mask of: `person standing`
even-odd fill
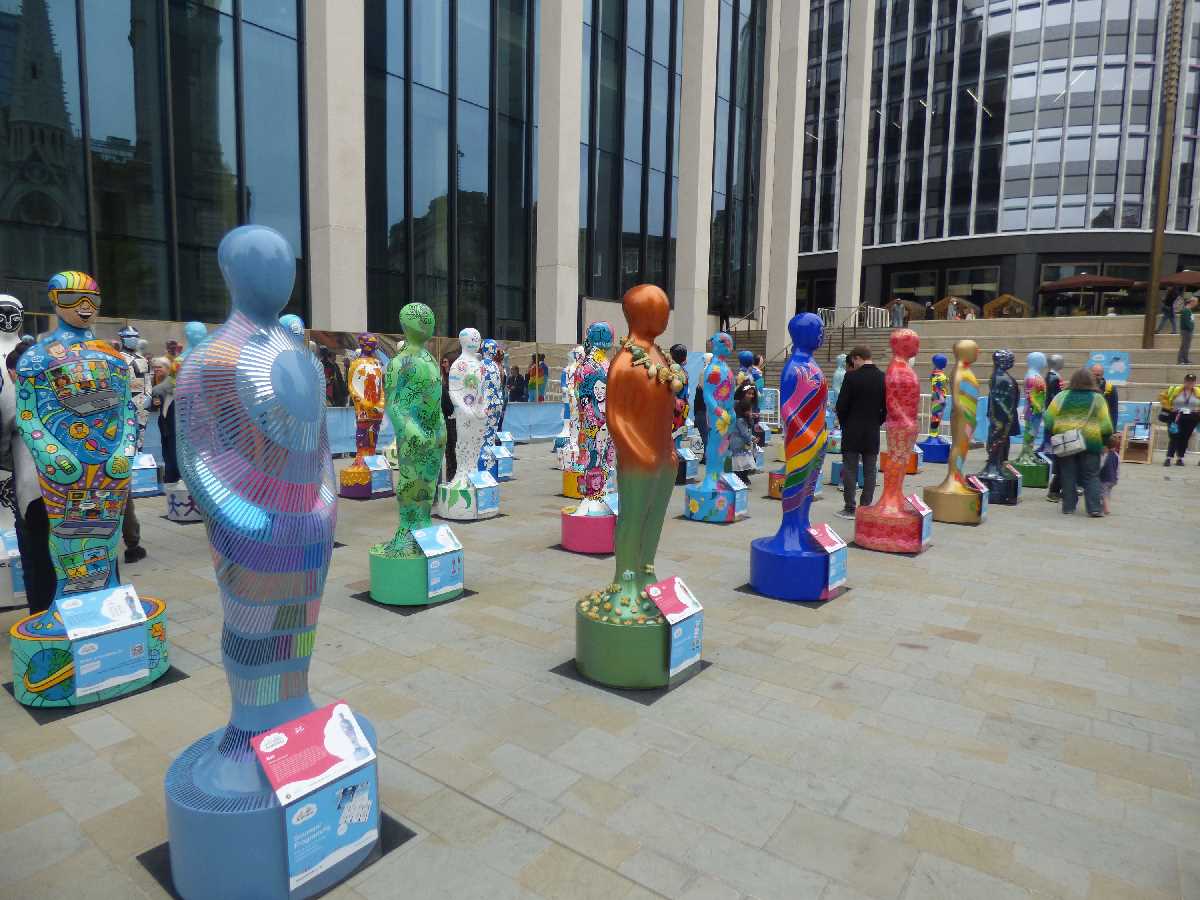
[[[512,365],[508,383],[509,402],[527,402],[527,382],[525,377],[518,366]]]
[[[1175,334],[1177,329],[1176,322],[1176,315],[1174,307],[1176,299],[1182,293],[1178,287],[1167,292],[1162,299],[1160,306],[1160,315],[1155,331],[1156,334],[1162,331],[1164,325],[1169,324],[1171,328],[1171,333]]]
[[[904,327],[904,316],[905,312],[903,302],[898,298],[894,298],[890,310],[890,324],[893,329]]]
[[[1061,479],[1061,508],[1064,515],[1073,515],[1078,503],[1077,484],[1082,485],[1088,516],[1103,517],[1103,504],[1101,484],[1099,478],[1101,453],[1109,442],[1113,429],[1107,406],[1101,396],[1093,374],[1085,369],[1079,369],[1072,376],[1066,389],[1059,393],[1043,415],[1047,431],[1054,436],[1077,430],[1084,446],[1083,450],[1070,455],[1056,456],[1056,470]]]
[[[1115,385],[1107,381],[1104,375],[1104,369],[1101,364],[1095,363],[1090,368],[1090,372],[1096,382],[1098,389],[1105,401],[1114,430],[1119,419],[1119,394]]]
[[[1190,365],[1190,347],[1194,332],[1194,317],[1193,312],[1196,307],[1196,300],[1193,296],[1184,303],[1179,313],[1179,326],[1180,346],[1177,358],[1177,364],[1184,365]]]
[[[175,364],[168,356],[156,357],[152,362],[153,372],[152,403],[159,409],[158,422],[164,467],[163,481],[165,485],[174,485],[181,479],[177,463],[174,398],[175,386],[174,368]]]
[[[452,481],[457,473],[457,458],[456,454],[457,434],[457,423],[454,417],[454,406],[450,396],[448,379],[450,368],[452,363],[451,354],[446,354],[440,360],[440,372],[442,380],[441,407],[447,430],[447,442],[445,448],[446,483]]]
[[[937,317],[934,309],[934,305],[932,301],[926,301],[925,305],[924,316],[926,320],[933,320]]]
[[[885,376],[872,362],[870,349],[865,346],[855,346],[847,358],[848,369],[838,397],[836,409],[842,433],[842,482],[844,505],[838,515],[843,518],[854,519],[856,509],[855,492],[860,461],[863,469],[863,486],[860,501],[865,507],[873,502],[876,481],[880,443],[880,430],[886,418]]]
[[[1185,376],[1182,384],[1169,387],[1160,396],[1161,411],[1160,419],[1168,425],[1169,436],[1167,454],[1163,466],[1169,466],[1173,455],[1177,466],[1181,466],[1192,434],[1200,420],[1200,390],[1197,386],[1196,376],[1190,373]]]
[[[727,294],[722,299],[719,305],[719,330],[725,332],[731,332],[731,326],[730,322],[734,306],[732,294]]]

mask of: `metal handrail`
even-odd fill
[[[730,329],[731,334],[735,333],[741,324],[761,320],[765,317],[766,305],[760,305],[757,309],[753,310],[735,321],[731,322]],[[748,331],[752,329],[747,327]]]

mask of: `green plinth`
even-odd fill
[[[418,606],[440,603],[455,599],[463,593],[463,588],[443,592],[433,597],[429,597],[428,562],[425,557],[398,557],[385,555],[373,549],[369,552],[370,566],[370,594],[372,599],[379,603],[389,605]]]
[[[1034,463],[1026,464],[1019,462],[1013,462],[1013,467],[1021,474],[1023,486],[1027,488],[1042,488],[1048,485],[1050,474],[1050,466],[1045,463]]]
[[[668,650],[669,626],[665,623],[619,625],[592,620],[576,605],[576,666],[580,673],[589,680],[611,687],[630,689],[648,689],[666,687],[669,681]]]

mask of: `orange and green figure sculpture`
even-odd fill
[[[607,424],[617,453],[617,479],[621,498],[615,536],[615,571],[612,583],[579,602],[576,609],[577,666],[582,675],[599,683],[622,688],[658,688],[668,683],[668,626],[644,590],[659,580],[653,565],[678,466],[671,430],[676,395],[687,376],[654,341],[667,327],[670,306],[665,292],[653,285],[637,285],[624,294],[623,310],[630,331],[609,366],[607,382]]]
[[[979,390],[978,381],[970,366],[978,359],[978,344],[972,340],[960,340],[953,347],[957,363],[952,381],[952,396],[951,445],[947,476],[939,486],[925,488],[923,496],[926,503],[932,510],[935,521],[957,524],[980,524],[986,513],[986,491],[981,491],[967,480],[965,464],[976,425]]]

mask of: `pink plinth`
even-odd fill
[[[592,554],[608,554],[613,552],[616,515],[590,516],[576,516],[571,514],[576,507],[567,507],[561,511],[561,543],[564,549],[573,552]]]
[[[905,508],[900,510],[886,509],[879,506],[859,507],[856,512],[854,542],[857,546],[884,552],[917,554],[928,548],[922,546],[922,518],[917,512]]]

